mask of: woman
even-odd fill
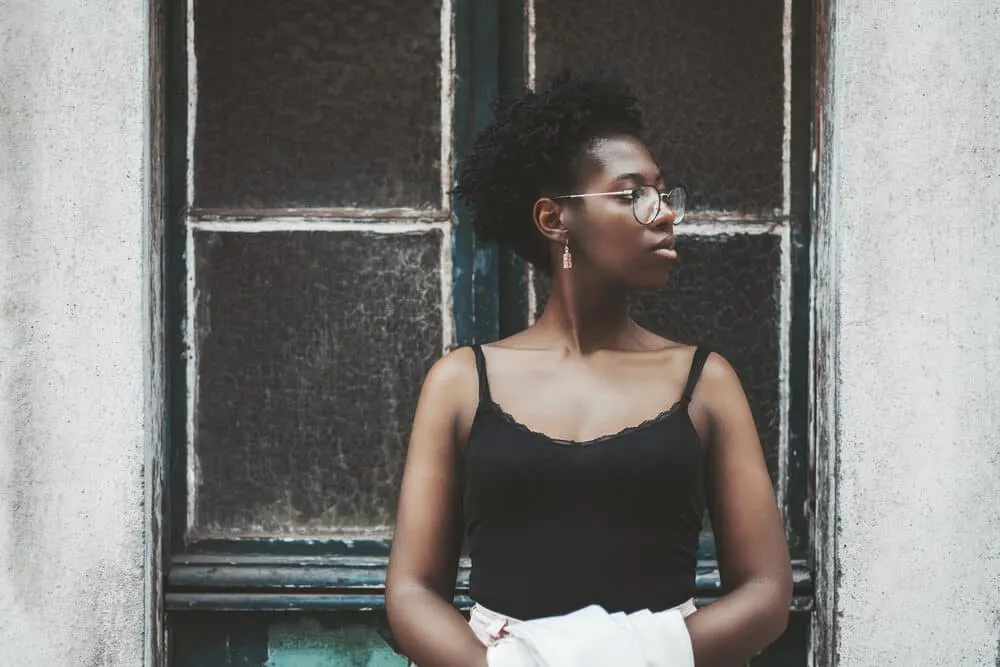
[[[541,317],[527,330],[487,346],[457,349],[436,363],[425,380],[415,418],[402,486],[386,591],[387,610],[393,634],[405,653],[420,667],[486,666],[486,645],[502,636],[504,624],[564,614],[596,603],[609,612],[682,608],[697,667],[742,664],[780,635],[786,627],[792,580],[784,535],[751,412],[736,373],[720,355],[659,337],[636,324],[626,312],[626,292],[664,286],[675,258],[673,228],[684,214],[684,190],[670,190],[641,138],[642,122],[635,98],[614,83],[561,80],[544,92],[528,92],[497,106],[495,122],[480,134],[462,169],[456,193],[469,205],[479,237],[507,246],[553,278],[551,294]],[[694,612],[696,549],[706,505],[714,528],[725,594],[716,602]],[[472,564],[470,592],[476,602],[471,627],[451,603],[463,534],[468,540]]]

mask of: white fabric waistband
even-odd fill
[[[479,604],[475,604],[471,609],[469,625],[480,640],[488,644],[494,642],[503,636],[506,627],[522,621],[509,617],[493,611]],[[679,611],[684,618],[697,611],[693,597],[670,609]]]

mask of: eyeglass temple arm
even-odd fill
[[[592,193],[585,193],[552,197],[552,199],[579,198],[583,198],[601,196],[615,196],[619,195],[632,194],[633,190],[625,190],[621,191]]]

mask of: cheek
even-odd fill
[[[616,281],[635,289],[656,289],[666,284],[672,264],[659,257],[650,251],[651,240],[647,229],[632,219],[631,214],[628,220],[606,218],[589,229],[587,235],[580,238],[581,247],[592,264],[602,272]]]
[[[589,236],[587,246],[588,254],[596,263],[607,269],[624,268],[634,263],[646,250],[645,229],[631,218],[629,213],[629,220],[619,216],[603,220],[601,224],[596,225]]]

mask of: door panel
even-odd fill
[[[808,238],[808,136],[797,144],[791,126],[789,53],[791,0],[737,7],[719,2],[618,3],[476,0],[248,3],[191,0],[163,5],[170,22],[169,94],[168,311],[172,313],[169,495],[170,568],[166,575],[171,665],[404,665],[386,636],[382,588],[405,446],[422,378],[435,359],[452,347],[512,333],[531,322],[544,303],[548,284],[505,251],[474,239],[467,214],[450,199],[454,165],[489,118],[493,96],[550,80],[565,64],[582,73],[592,65],[628,80],[647,106],[651,145],[669,183],[683,181],[692,193],[691,225],[678,228],[681,263],[666,290],[635,297],[635,317],[664,336],[713,345],[733,362],[747,389],[792,542],[805,545],[804,401],[791,420],[790,387],[803,385],[801,331],[808,331],[808,313],[801,313]],[[789,632],[753,665],[804,664],[812,584],[807,565],[797,560],[795,612]],[[705,532],[698,570],[699,600],[708,604],[721,590],[710,532]],[[457,605],[467,609],[468,560],[460,565]],[[797,109],[809,112],[808,94],[800,91]],[[798,288],[797,319],[791,311],[793,284]]]

